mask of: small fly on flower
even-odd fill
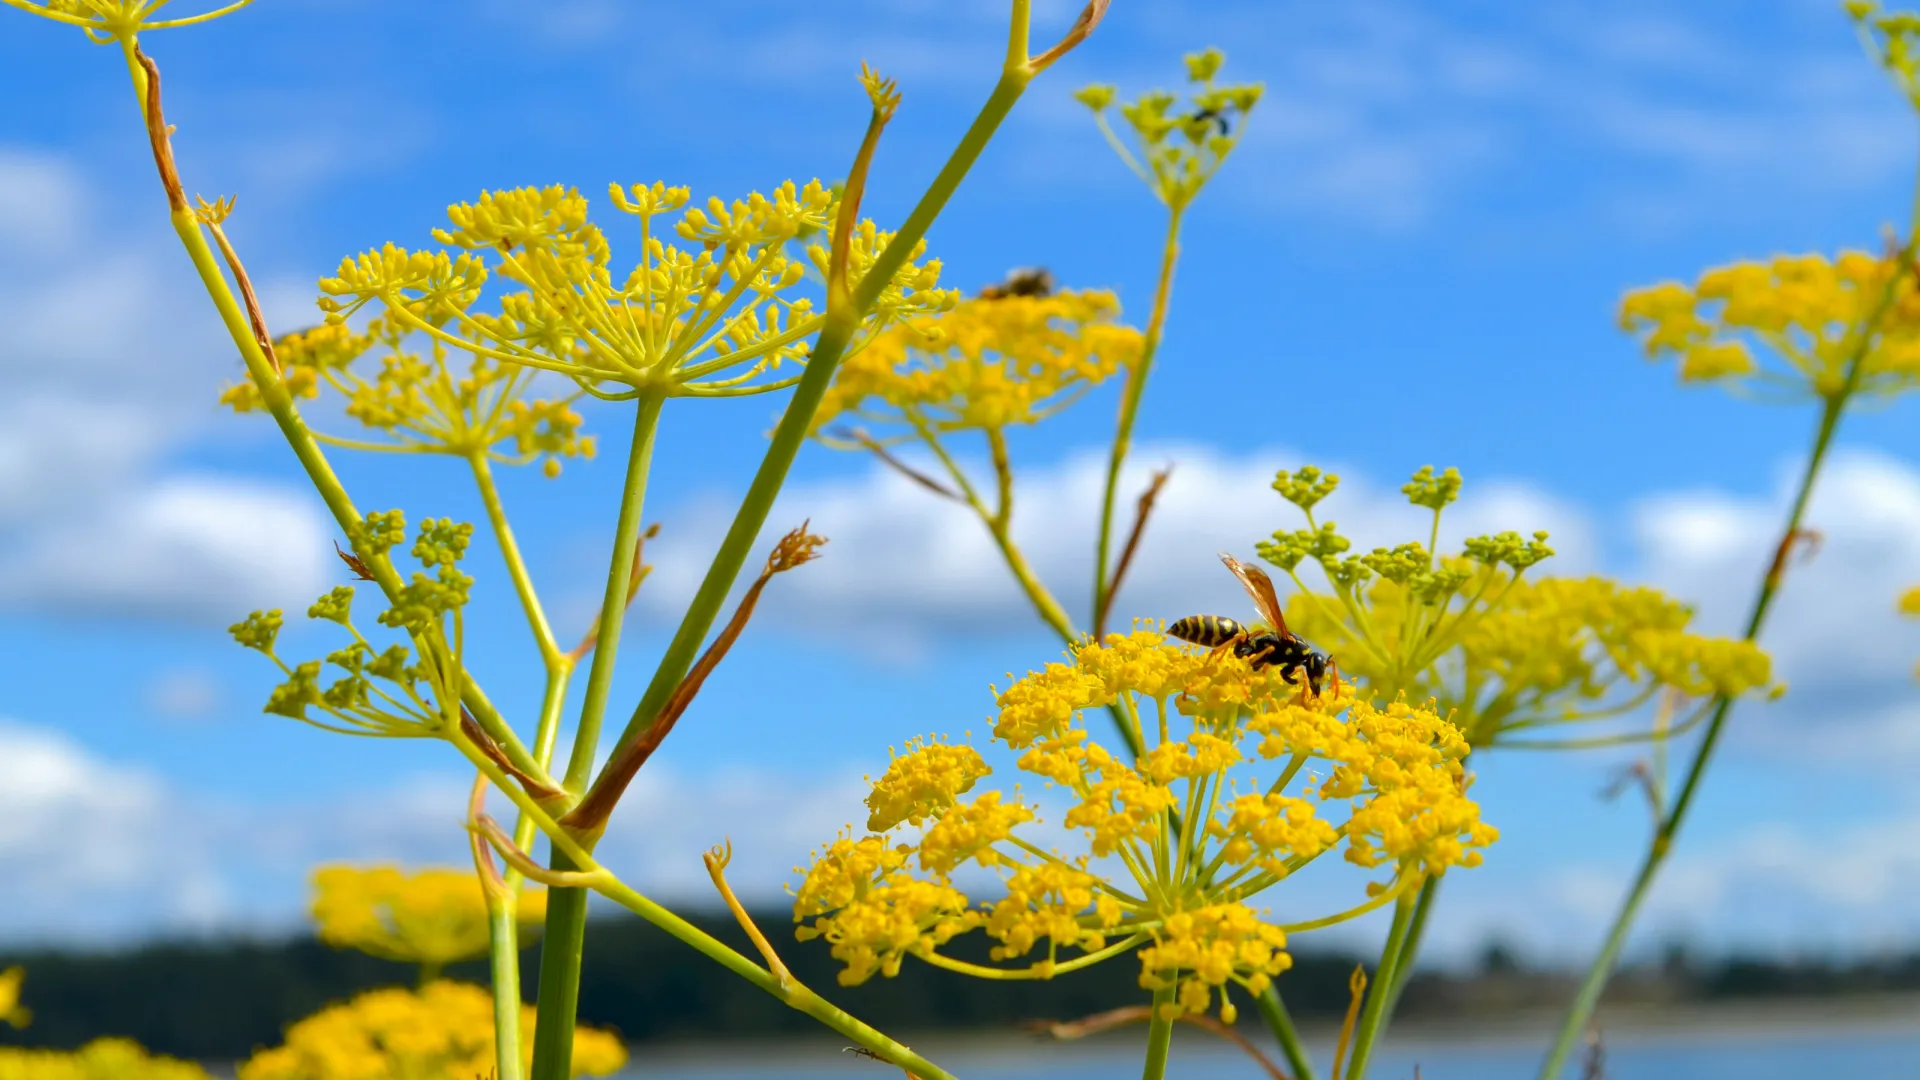
[[[1276,666],[1284,682],[1296,684],[1295,672],[1304,672],[1307,687],[1317,698],[1320,693],[1319,680],[1332,670],[1335,690],[1339,687],[1338,669],[1332,657],[1318,651],[1288,629],[1271,579],[1260,568],[1247,566],[1229,554],[1221,553],[1220,557],[1246,590],[1265,626],[1247,626],[1223,616],[1198,615],[1181,618],[1167,628],[1167,633],[1174,638],[1217,651],[1230,647],[1236,657],[1248,660],[1254,670]]]
[[[1040,267],[1023,267],[1010,270],[1004,282],[983,287],[977,296],[984,300],[996,300],[1010,297],[1045,298],[1053,294],[1055,285],[1053,276],[1047,269]]]

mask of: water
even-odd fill
[[[1762,1029],[1612,1040],[1606,1050],[1605,1077],[1614,1080],[1920,1080],[1920,1016],[1913,1030],[1773,1033]],[[1019,1045],[996,1041],[988,1048],[968,1049],[963,1042],[923,1048],[930,1058],[963,1080],[1131,1080],[1141,1074],[1138,1047],[1065,1048],[1043,1044]],[[684,1056],[624,1073],[621,1080],[891,1080],[899,1074],[887,1066],[817,1044],[800,1044],[783,1054],[756,1054],[752,1061],[706,1063]],[[1411,1080],[1418,1065],[1421,1080],[1533,1080],[1540,1061],[1541,1043],[1514,1041],[1390,1046],[1377,1056],[1367,1075],[1374,1080]],[[1266,1074],[1237,1051],[1188,1040],[1184,1048],[1177,1041],[1167,1080],[1264,1080]]]

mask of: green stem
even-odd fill
[[[584,699],[564,781],[569,790],[579,794],[585,789],[597,749],[623,626],[642,519],[655,432],[665,398],[664,391],[653,390],[638,398],[633,438],[613,542],[613,548]]]
[[[1094,604],[1094,625],[1103,630],[1113,597],[1109,592],[1109,565],[1117,491],[1121,472],[1131,447],[1131,440],[1146,382],[1162,336],[1178,254],[1178,241],[1182,211],[1176,208],[1170,210],[1159,279],[1153,308],[1137,362],[1129,366],[1105,480],[1095,561]]]
[[[1314,1067],[1276,985],[1271,984],[1255,997],[1255,1001],[1287,1060],[1296,1080],[1317,1080]]]
[[[1731,697],[1718,698],[1706,731],[1696,751],[1671,812],[1659,824],[1635,878],[1612,923],[1603,945],[1590,965],[1539,1074],[1542,1080],[1557,1080],[1587,1028],[1640,909],[1667,855],[1696,793],[1733,703]],[[1785,556],[1797,536],[1816,481],[1861,365],[1856,355],[1843,392],[1825,400],[1813,444],[1776,551],[1776,558],[1762,579],[1743,637],[1745,641],[1756,641],[1779,588]],[[1862,333],[1861,357],[1879,316],[1878,311]]]
[[[424,989],[430,984],[440,978],[444,967],[443,963],[436,961],[423,961],[419,966],[417,984],[420,989]]]
[[[497,542],[543,660],[550,671],[561,660],[562,651],[554,637],[511,528],[496,486],[489,461],[484,451],[477,451],[467,456]]]
[[[521,992],[517,911],[518,874],[511,873],[505,877],[511,892],[489,909],[491,990],[493,999],[496,1044],[496,1080],[521,1080],[524,1074],[522,1065]]]
[[[1386,1003],[1392,995],[1392,988],[1399,975],[1398,966],[1408,934],[1414,906],[1413,898],[1404,894],[1396,903],[1393,921],[1371,984],[1373,990],[1368,996],[1354,1039],[1351,1058],[1344,1074],[1344,1080],[1361,1080],[1365,1075],[1365,1067],[1372,1048],[1385,1028]]]
[[[599,891],[796,1010],[813,1017],[836,1032],[922,1080],[955,1080],[949,1073],[822,998],[806,986],[790,978],[785,981],[618,880],[609,880]]]
[[[570,792],[584,789],[592,765],[618,651],[641,524],[655,432],[666,395],[653,389],[638,398],[634,429],[592,662],[565,781]],[[541,963],[532,1080],[564,1080],[571,1076],[571,1061],[587,910],[587,891],[580,888],[550,888]],[[580,869],[564,852],[554,849],[549,866],[558,872]],[[590,849],[591,837],[580,841]]]
[[[1423,941],[1425,928],[1436,900],[1441,877],[1429,877],[1423,885],[1415,901],[1409,929],[1394,965],[1395,975],[1385,1003],[1379,1036],[1384,1038],[1386,1029],[1396,1013],[1400,997],[1416,965],[1417,957]]]
[[[507,896],[489,912],[490,928],[489,944],[495,1017],[498,1080],[520,1080],[523,1076],[522,993],[518,909],[523,874],[509,866],[503,875]],[[550,766],[574,662],[563,653],[550,665],[533,750],[534,756],[542,766]],[[538,825],[530,814],[519,813],[513,835],[516,845],[523,851],[531,849]]]
[[[277,371],[267,359],[193,212],[183,206],[170,209],[170,220],[224,326],[235,345],[264,405],[315,489],[343,532],[350,536],[363,520],[312,433],[307,429]],[[465,677],[461,699],[480,725],[518,768],[544,780],[544,770],[538,768],[517,736],[470,675]],[[387,557],[376,553],[365,561],[383,592],[391,602],[405,585]],[[150,80],[134,55],[135,42],[125,38],[121,46],[144,117]]]
[[[1148,1034],[1148,1039],[1142,1080],[1163,1080],[1170,1049],[1171,1037],[1174,1020],[1167,1014],[1174,1003],[1175,989],[1170,985],[1154,991]]]
[[[766,519],[836,371],[855,328],[853,323],[829,318],[824,327],[739,510],[641,700],[618,739],[622,745],[641,737],[691,666]],[[1023,91],[1031,75],[1011,63],[968,131],[892,240],[854,290],[851,314],[856,321],[868,312],[936,218]],[[1024,41],[1023,13],[1015,11],[1015,33]]]

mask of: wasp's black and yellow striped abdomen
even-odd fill
[[[1197,615],[1182,618],[1167,627],[1167,633],[1174,638],[1207,648],[1214,648],[1224,645],[1246,633],[1246,627],[1232,619],[1210,615]]]

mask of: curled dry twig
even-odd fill
[[[1063,1041],[1074,1040],[1131,1023],[1148,1021],[1151,1017],[1152,1005],[1137,1005],[1117,1008],[1068,1022],[1045,1020],[1028,1021],[1021,1026]],[[1235,1045],[1256,1062],[1271,1080],[1292,1080],[1289,1076],[1247,1039],[1216,1018],[1202,1014],[1183,1014],[1180,1020],[1205,1030]]]
[[[618,748],[588,795],[559,823],[576,832],[594,833],[604,828],[606,821],[638,771],[668,735],[709,676],[725,656],[747,624],[766,585],[777,575],[814,559],[826,539],[807,532],[807,522],[777,543],[760,575],[743,596],[730,621],[684,677],[658,715],[639,738]]]

